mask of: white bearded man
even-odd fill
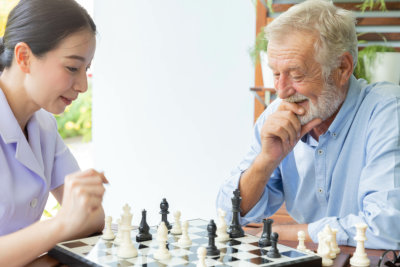
[[[297,240],[298,231],[305,230],[307,241],[318,241],[317,234],[328,224],[337,230],[338,244],[355,246],[354,237],[356,233],[355,224],[362,222],[368,224],[366,248],[400,249],[400,109],[399,105],[400,87],[389,83],[368,84],[363,80],[358,80],[352,75],[357,59],[357,40],[354,15],[350,12],[336,7],[330,2],[322,0],[308,0],[289,9],[266,27],[266,37],[268,41],[268,61],[274,75],[274,85],[279,98],[272,103],[256,121],[251,147],[243,160],[234,170],[231,175],[221,186],[217,199],[217,207],[226,210],[230,214],[232,193],[236,188],[240,189],[242,199],[240,219],[241,224],[259,221],[274,214],[285,201],[288,212],[298,223],[294,225],[274,225],[272,230],[278,232],[281,240]]]

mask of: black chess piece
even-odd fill
[[[216,225],[213,220],[210,220],[210,222],[207,227],[209,242],[207,248],[206,247],[207,252],[207,256],[216,256],[220,255],[220,251],[218,249],[215,245],[216,230],[217,229]]]
[[[160,214],[162,215],[162,219],[161,219],[165,224],[168,230],[168,233],[172,226],[168,221],[167,218],[168,213],[169,215],[168,207],[169,209],[169,205],[165,198],[164,197],[160,205],[160,210],[161,208]]]
[[[260,239],[259,240],[259,246],[262,247],[271,246],[271,239],[270,241],[271,236],[271,232],[273,220],[271,219],[263,219],[263,231]]]
[[[277,247],[278,239],[279,236],[278,233],[274,232],[271,235],[270,242],[271,240],[271,247],[267,253],[267,257],[272,258],[277,258],[281,257],[281,253],[280,255],[279,251]]]
[[[149,225],[147,224],[146,217],[146,210],[142,210],[142,215],[141,222],[140,222],[138,234],[136,236],[136,241],[139,242],[145,241],[152,240],[152,236],[149,231],[150,229]]]
[[[227,231],[231,238],[237,238],[244,237],[244,231],[241,226],[239,222],[239,214],[241,210],[240,207],[241,200],[240,193],[239,189],[236,189],[233,193],[234,196],[231,198],[232,204],[232,220],[230,225]]]

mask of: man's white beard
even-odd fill
[[[289,102],[299,102],[304,100],[308,100],[309,109],[306,110],[304,115],[297,115],[302,125],[304,125],[316,118],[320,118],[324,121],[333,115],[337,111],[339,107],[342,103],[344,99],[343,93],[332,83],[326,82],[320,96],[318,97],[316,105],[308,98],[302,95],[297,93],[283,100]]]

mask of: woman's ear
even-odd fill
[[[26,73],[30,73],[30,65],[32,57],[32,52],[30,48],[27,44],[23,42],[20,42],[15,45],[14,52],[14,59],[16,63],[19,67],[22,72]]]

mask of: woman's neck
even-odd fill
[[[0,76],[0,87],[3,92],[12,111],[22,131],[27,135],[26,126],[29,120],[38,108],[30,101],[24,86],[25,75],[12,67],[3,71]]]

